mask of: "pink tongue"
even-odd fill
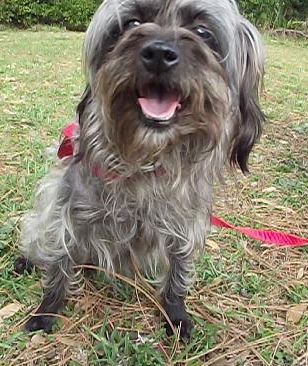
[[[160,100],[158,97],[139,98],[138,100],[142,110],[145,116],[155,119],[162,120],[167,120],[172,118],[176,111],[177,107],[180,107],[179,100],[174,96],[168,96]]]

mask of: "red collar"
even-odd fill
[[[74,154],[74,134],[75,130],[79,127],[74,123],[71,123],[64,128],[62,132],[63,138],[63,139],[58,149],[57,155],[60,160],[67,157],[72,157]]]
[[[75,152],[75,144],[74,135],[78,132],[79,126],[75,123],[71,123],[64,128],[62,132],[63,138],[58,150],[57,155],[60,160],[67,157],[73,157]],[[92,176],[99,177],[107,181],[113,181],[119,177],[120,173],[113,169],[109,169],[105,171],[98,166],[94,166],[92,169]],[[152,169],[147,167],[146,172],[154,173],[156,177],[162,177],[166,172],[162,165],[153,163]]]

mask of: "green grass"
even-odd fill
[[[307,365],[308,359],[307,310],[296,325],[286,322],[287,311],[294,305],[308,302],[307,248],[290,250],[264,247],[237,234],[225,231],[214,232],[208,250],[199,260],[196,271],[196,281],[188,296],[187,305],[196,325],[189,345],[183,345],[173,338],[166,338],[157,310],[149,295],[145,296],[136,288],[120,281],[113,287],[109,281],[98,275],[93,282],[87,281],[81,294],[70,300],[52,335],[43,335],[39,338],[21,332],[20,327],[27,313],[40,302],[41,292],[38,273],[17,276],[11,271],[17,251],[20,219],[23,213],[31,207],[34,188],[37,182],[48,170],[53,163],[44,156],[44,149],[57,140],[62,126],[74,119],[74,110],[83,86],[80,59],[83,34],[56,31],[25,32],[4,29],[0,34],[1,51],[0,62],[0,140],[0,252],[0,309],[15,302],[22,305],[22,309],[0,323],[0,365],[115,365],[150,366],[159,365],[187,365],[246,366],[250,365],[293,366]],[[308,237],[308,180],[307,167],[308,145],[307,141],[308,123],[307,100],[308,88],[308,43],[304,41],[266,37],[268,59],[263,104],[269,119],[261,142],[255,150],[251,159],[251,174],[247,177],[228,177],[228,184],[217,189],[216,213],[237,224],[258,227],[270,227]]]

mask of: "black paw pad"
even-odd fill
[[[47,333],[51,332],[54,321],[54,317],[45,315],[40,315],[42,316],[33,316],[25,323],[24,328],[26,331],[31,332],[42,330]]]

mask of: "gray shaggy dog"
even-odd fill
[[[239,166],[245,173],[249,154],[261,131],[263,115],[258,105],[258,96],[263,73],[262,47],[257,30],[241,16],[234,0],[105,0],[94,16],[85,37],[84,51],[87,85],[77,110],[77,126],[74,137],[74,154],[61,160],[58,165],[42,182],[37,192],[35,209],[24,218],[20,250],[26,260],[44,271],[44,295],[36,316],[32,316],[24,326],[28,331],[51,330],[55,314],[61,310],[68,294],[80,280],[80,273],[75,266],[89,264],[104,268],[111,275],[116,272],[133,275],[133,261],[143,274],[155,280],[161,303],[174,326],[181,326],[180,333],[183,339],[188,339],[192,326],[183,301],[190,284],[196,250],[201,249],[210,230],[213,181],[219,176],[224,165]],[[171,334],[171,327],[167,325],[167,332]]]

